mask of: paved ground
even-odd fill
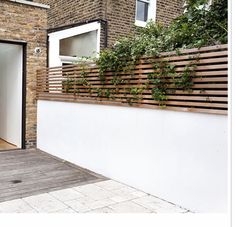
[[[100,181],[106,179],[106,178],[87,170],[49,155],[38,150],[13,150],[11,151],[0,152],[0,202],[21,198],[57,190]]]
[[[162,200],[156,197],[152,196],[128,186],[112,180],[107,180],[105,181],[79,186],[37,195],[14,200],[0,203],[0,213],[187,213],[189,211],[173,204]]]
[[[188,211],[175,205],[140,191],[128,186],[106,178],[90,171],[56,158],[38,150],[14,150],[10,151],[0,152],[0,213],[93,213],[186,213]]]

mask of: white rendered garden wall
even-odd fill
[[[38,100],[38,148],[51,154],[74,163],[83,167],[142,190],[149,193],[197,212],[225,212],[227,208],[227,132],[227,116],[221,115],[181,112],[165,110],[155,110],[139,108],[125,107],[46,101]]]

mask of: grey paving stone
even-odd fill
[[[24,201],[22,199],[19,199],[15,200],[9,201],[1,203],[0,204],[0,213],[34,213],[38,212],[34,209]]]
[[[47,193],[44,194],[38,195],[25,198],[21,199],[27,203],[32,207],[39,212],[40,212],[44,213],[58,211],[66,208],[69,206],[67,206],[63,203]]]

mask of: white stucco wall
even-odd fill
[[[111,178],[127,184],[197,212],[225,212],[227,207],[227,117],[222,115],[204,114],[135,108],[85,104],[44,101],[38,101],[38,148],[54,155]]]
[[[13,144],[17,146],[17,147],[21,147],[22,111],[22,47],[17,45],[3,44],[0,43],[0,137],[8,142]]]

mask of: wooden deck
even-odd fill
[[[13,150],[11,151],[0,152],[0,202],[11,200],[38,194],[80,185],[105,180],[106,178],[87,170],[49,155],[39,150]]]
[[[6,150],[17,149],[17,147],[7,142],[0,138],[0,153],[2,150]]]

